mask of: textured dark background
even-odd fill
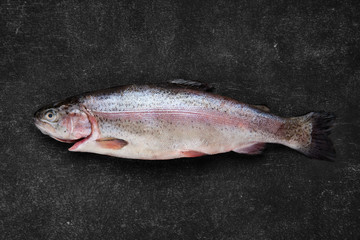
[[[354,1],[256,1],[145,1],[86,1],[54,1],[10,1],[1,3],[0,96],[1,159],[0,166],[0,239],[175,239],[329,239],[360,238],[360,192],[359,127],[360,56],[359,5]],[[332,136],[338,155],[336,163],[312,160],[290,149],[270,144],[264,154],[259,156],[249,156],[229,153],[192,159],[181,159],[169,161],[144,161],[120,159],[92,154],[67,152],[68,145],[51,139],[38,131],[32,123],[32,115],[39,106],[82,92],[130,83],[157,82],[176,78],[198,80],[215,85],[218,93],[249,103],[266,103],[274,113],[284,116],[300,115],[315,110],[333,111],[339,117]]]

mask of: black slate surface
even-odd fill
[[[0,5],[1,18],[0,73],[0,144],[0,239],[358,239],[360,235],[359,91],[360,65],[359,5],[357,1],[191,1],[109,1],[3,1]],[[262,156],[249,156],[229,153],[192,159],[164,161],[145,161],[120,159],[92,154],[67,152],[68,145],[53,140],[39,132],[32,123],[32,114],[42,105],[82,92],[131,83],[158,82],[176,78],[198,80],[214,85],[218,93],[249,103],[266,103],[274,113],[283,116],[296,116],[312,111],[324,110],[334,112],[338,117],[332,136],[337,152],[337,161],[333,163],[309,159],[293,150],[277,145],[269,145]]]

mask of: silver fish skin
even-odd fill
[[[233,151],[245,154],[257,154],[261,153],[266,143],[274,143],[281,144],[297,150],[312,158],[327,160],[335,160],[335,151],[331,141],[328,136],[335,118],[333,114],[322,112],[313,112],[303,116],[291,118],[283,118],[270,113],[266,107],[245,104],[230,98],[217,95],[189,85],[185,80],[179,84],[161,85],[133,85],[117,87],[83,94],[41,109],[35,115],[35,124],[44,133],[49,135],[57,140],[65,142],[77,142],[68,150],[82,152],[90,152],[124,158],[157,160],[199,156]],[[57,116],[54,121],[49,120],[49,110],[52,116]],[[64,136],[64,131],[72,136]]]

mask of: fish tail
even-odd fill
[[[334,124],[335,118],[336,118],[334,114],[325,112],[312,112],[300,117],[289,118],[285,124],[281,128],[282,136],[285,137],[285,141],[283,144],[288,146],[302,153],[311,158],[322,160],[335,161],[336,153],[332,142],[329,135]]]

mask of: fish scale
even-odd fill
[[[132,158],[135,152],[135,158],[152,158],[158,159],[182,157],[181,151],[194,151],[211,154],[232,150],[248,143],[249,138],[253,141],[263,141],[266,133],[268,142],[276,141],[268,132],[264,133],[258,126],[259,118],[251,119],[254,114],[259,114],[256,110],[248,109],[243,104],[217,97],[212,94],[184,89],[165,89],[148,86],[132,86],[120,93],[108,92],[98,96],[85,96],[82,101],[84,106],[93,113],[99,125],[101,137],[112,137],[126,140],[130,144],[116,155],[121,157]],[[262,125],[265,129],[275,117],[274,125],[283,120],[268,114],[264,116],[267,120],[266,125]],[[255,129],[238,127],[239,122],[249,125],[257,125]],[[103,120],[114,118],[109,114],[115,114],[115,119],[110,122]],[[129,119],[128,125],[121,122],[125,118]],[[215,124],[211,124],[214,116],[218,118]],[[116,154],[111,150],[105,150],[111,154]],[[148,119],[145,123],[138,119]],[[228,119],[233,119],[228,125]],[[146,155],[151,152],[151,157]],[[200,116],[209,115],[205,118]]]
[[[295,149],[311,157],[322,159],[333,159],[335,155],[331,142],[327,136],[332,125],[334,116],[328,113],[310,113],[304,116],[292,118],[283,118],[267,112],[267,108],[263,106],[248,105],[229,98],[217,95],[194,87],[194,82],[182,80],[176,84],[160,85],[130,85],[92,92],[70,98],[51,106],[40,109],[35,115],[35,124],[44,132],[58,140],[73,141],[75,133],[70,131],[72,135],[64,138],[65,134],[60,135],[60,129],[64,128],[63,119],[70,119],[69,112],[65,113],[62,109],[76,109],[81,112],[81,117],[87,116],[88,122],[87,128],[91,127],[91,134],[84,137],[83,133],[74,146],[70,148],[71,151],[90,152],[125,158],[146,159],[167,159],[215,154],[230,151],[249,154],[257,154],[261,152],[265,143],[275,143],[282,144]],[[44,119],[44,115],[50,108],[57,117],[57,121],[51,122]],[[89,129],[82,129],[81,133],[89,132]],[[71,123],[76,123],[77,119],[71,119]],[[195,85],[203,88],[202,84]]]

